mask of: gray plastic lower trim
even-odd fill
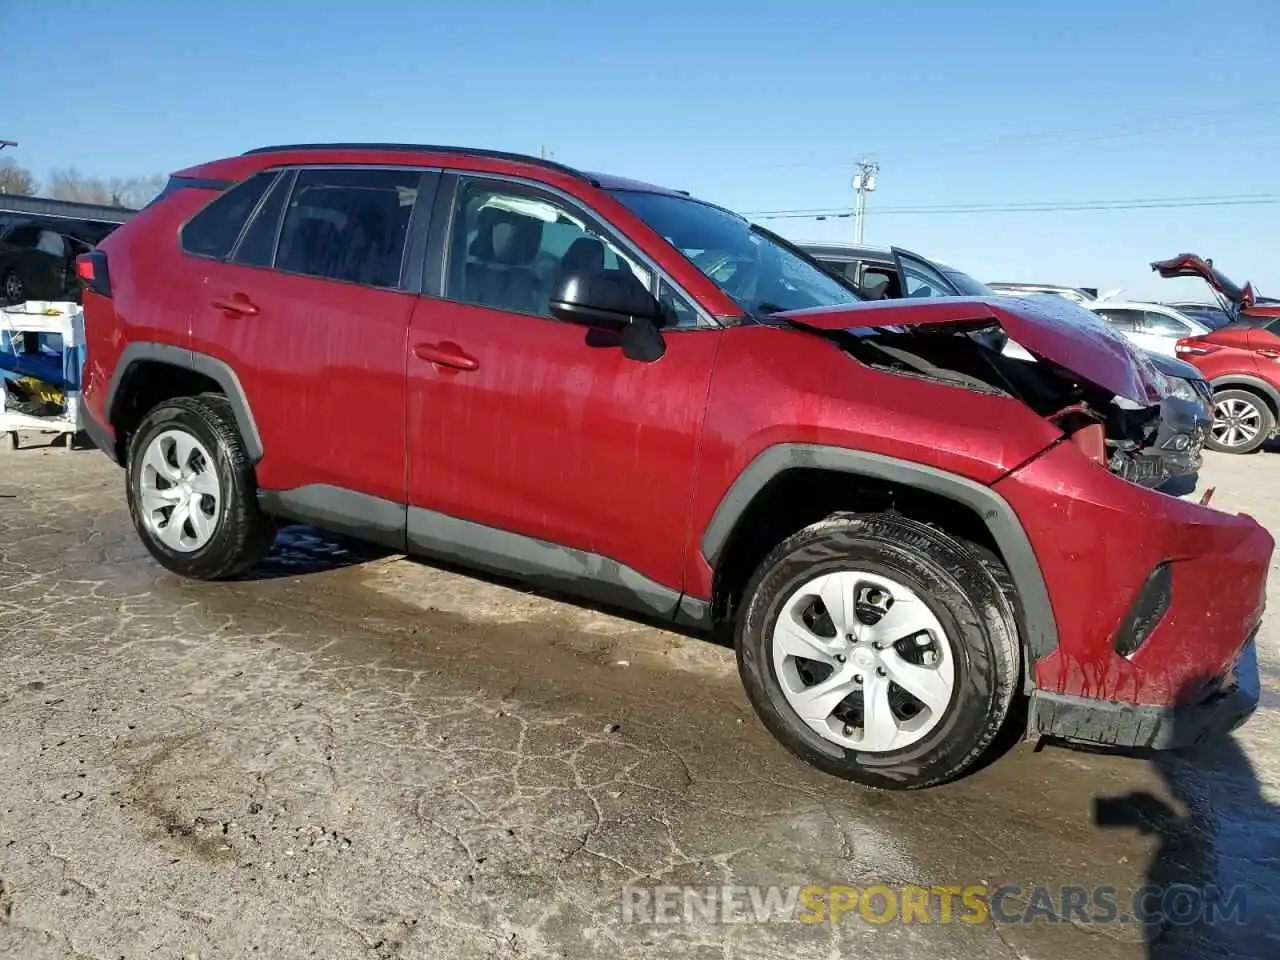
[[[636,610],[657,617],[673,618],[680,602],[681,593],[649,579],[632,569],[606,557],[486,526],[417,507],[409,507],[407,519],[407,541],[409,550],[456,561],[471,566],[600,602]]]
[[[385,499],[330,485],[316,484],[283,491],[259,491],[259,502],[262,509],[270,515],[299,522],[313,524],[335,532],[381,544],[401,552],[405,551],[406,506]]]
[[[214,357],[175,345],[144,341],[136,341],[128,345],[121,354],[107,388],[103,408],[110,420],[114,421],[114,405],[118,391],[130,367],[135,363],[148,361],[164,363],[199,373],[218,383],[230,404],[249,457],[255,463],[261,460],[263,453],[262,441],[245,393],[236,373],[227,363]]]
[[[701,538],[701,550],[708,563],[715,567],[734,527],[752,501],[770,481],[787,470],[801,468],[828,470],[879,479],[935,493],[963,504],[978,513],[1004,557],[1019,595],[1026,648],[1033,659],[1040,659],[1058,648],[1058,637],[1052,607],[1034,550],[1011,506],[995,491],[977,482],[930,467],[877,454],[836,447],[808,444],[778,444],[765,449],[745,468],[726,493]]]

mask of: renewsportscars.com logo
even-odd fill
[[[844,922],[936,924],[986,924],[1078,923],[1089,924],[1195,924],[1244,923],[1247,906],[1246,890],[1238,885],[1225,891],[1215,886],[1150,885],[1127,890],[1114,886],[1022,886],[1010,884],[991,887],[987,885],[902,886],[874,885],[861,887],[840,885],[776,886],[629,886],[622,888],[621,909],[623,923],[657,924],[700,923],[774,923],[835,924]]]

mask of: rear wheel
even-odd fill
[[[269,550],[274,534],[274,524],[259,510],[253,467],[237,430],[230,405],[220,394],[204,394],[170,400],[153,409],[137,428],[130,445],[127,475],[127,497],[134,524],[148,550],[166,568],[187,577],[212,580],[229,578],[255,565]]]
[[[1269,438],[1276,424],[1275,416],[1269,406],[1258,394],[1242,389],[1226,389],[1215,392],[1213,399],[1214,420],[1206,444],[1212,451],[1242,454],[1256,450]]]
[[[761,565],[749,585],[738,621],[736,642],[740,672],[753,706],[769,730],[794,754],[830,773],[874,786],[901,789],[930,786],[955,777],[979,758],[1000,729],[1016,690],[1020,658],[1013,608],[985,560],[942,531],[893,514],[835,516],[806,528],[779,545]]]

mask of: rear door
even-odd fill
[[[339,527],[346,515],[402,516],[405,491],[405,336],[416,297],[402,288],[403,261],[419,199],[429,207],[437,175],[412,168],[314,167],[272,173],[256,186],[241,185],[252,204],[226,255],[219,246],[204,255],[202,291],[191,321],[193,349],[223,359],[236,372],[262,435],[264,457],[258,467],[259,486],[270,491],[289,491],[299,507],[325,514]],[[367,534],[395,541],[394,521],[371,531]],[[186,241],[200,250],[201,236]]]

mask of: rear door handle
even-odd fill
[[[1268,349],[1260,349],[1256,352],[1261,356],[1271,359],[1280,359],[1280,351]]]
[[[475,371],[479,365],[478,360],[465,353],[461,347],[455,343],[446,341],[437,344],[425,343],[416,344],[413,349],[415,356],[438,366],[466,371]]]
[[[226,297],[215,298],[211,305],[220,310],[225,314],[235,316],[256,316],[259,312],[259,308],[242,293],[234,293]]]

